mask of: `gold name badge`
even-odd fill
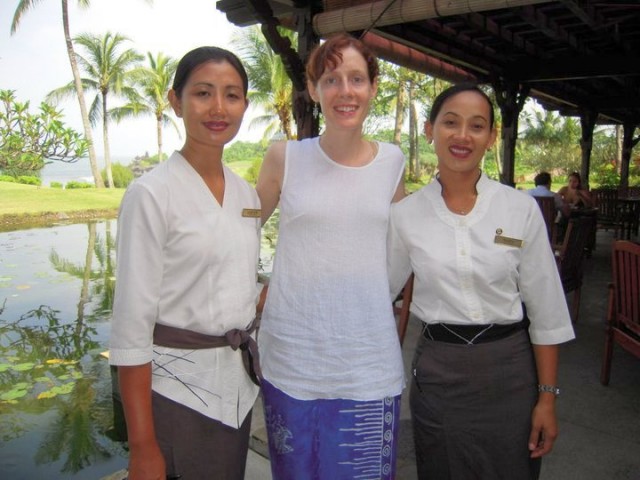
[[[242,217],[256,218],[260,218],[261,216],[261,210],[259,209],[252,209],[246,208],[242,210]]]
[[[519,239],[513,238],[508,237],[497,234],[494,238],[494,243],[499,244],[505,245],[518,248],[522,248],[524,244],[524,241]]]

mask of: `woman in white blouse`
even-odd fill
[[[259,391],[244,366],[240,345],[251,346],[258,291],[256,282],[260,233],[260,204],[255,190],[221,162],[224,147],[237,135],[247,106],[247,74],[233,53],[216,47],[200,47],[186,54],[178,64],[169,100],[177,116],[183,119],[187,138],[182,149],[131,185],[124,196],[118,220],[117,277],[110,344],[110,363],[118,366],[120,389],[127,425],[130,452],[128,480],[177,478],[243,480],[253,405]]]
[[[550,451],[558,432],[555,409],[558,345],[575,337],[539,207],[531,197],[487,178],[479,169],[480,160],[496,139],[493,109],[490,99],[476,85],[460,84],[443,91],[435,101],[425,128],[427,139],[433,142],[438,161],[437,180],[392,207],[388,251],[392,299],[399,292],[411,271],[416,275],[411,310],[423,323],[423,332],[412,364],[413,380],[410,397],[419,478],[432,480],[489,478],[496,479],[534,479],[539,473],[541,457]]]

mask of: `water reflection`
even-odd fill
[[[112,441],[107,434],[113,427],[110,374],[106,360],[101,354],[105,349],[113,293],[114,239],[111,232],[115,227],[115,220],[4,233],[0,234],[0,357],[0,430],[3,434],[0,449],[0,470],[9,478],[99,478],[126,465],[126,454],[122,444]]]
[[[122,435],[122,425],[115,420],[112,393],[112,378],[107,360],[101,355],[106,349],[114,288],[116,220],[105,220],[84,223],[0,233],[0,470],[4,478],[19,479],[50,478],[98,479],[126,466],[126,451],[123,443],[116,441]],[[262,245],[264,259],[260,263],[265,274],[270,272],[277,218],[265,227]]]

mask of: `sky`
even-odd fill
[[[126,36],[132,41],[125,45],[145,54],[150,51],[155,56],[159,51],[178,60],[192,48],[204,45],[213,45],[229,48],[229,40],[239,28],[229,23],[224,14],[215,8],[216,0],[154,0],[152,6],[143,0],[92,0],[89,9],[78,9],[76,0],[68,0],[71,37],[84,33],[103,35],[108,31]],[[30,101],[30,111],[36,114],[40,103],[50,91],[72,81],[72,75],[64,40],[61,4],[60,0],[34,0],[34,6],[24,14],[16,32],[12,36],[9,29],[19,0],[0,0],[0,90],[14,90],[18,101]],[[124,163],[136,156],[148,152],[153,155],[157,150],[155,119],[149,116],[110,125],[110,143],[112,160]],[[83,131],[77,100],[75,97],[57,105],[63,111],[65,124],[79,132]],[[236,140],[257,141],[263,132],[248,128],[252,114],[256,115],[250,106]],[[173,127],[165,127],[163,134],[163,151],[168,152],[181,147],[183,142]],[[92,129],[97,156],[101,159],[103,150],[101,124]],[[86,100],[89,105],[95,93],[86,94]],[[174,118],[183,133],[182,120]],[[118,100],[111,98],[111,105],[115,106]]]

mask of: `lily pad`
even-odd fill
[[[27,390],[18,388],[13,388],[13,389],[0,395],[0,400],[7,401],[16,400],[16,399],[24,397],[28,392]]]

